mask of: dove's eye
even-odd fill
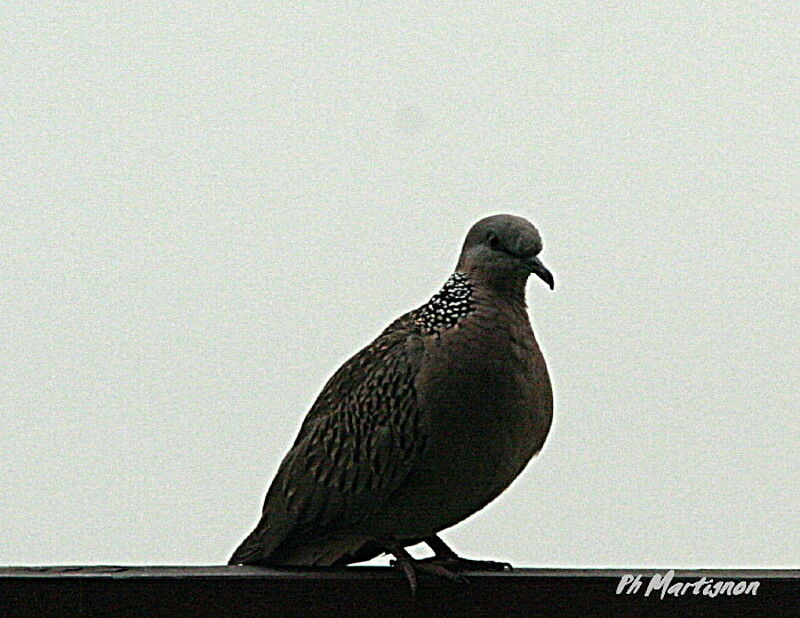
[[[489,246],[492,250],[500,250],[500,242],[498,237],[495,233],[490,233],[488,238],[488,242]]]

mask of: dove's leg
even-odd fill
[[[418,561],[429,565],[437,564],[443,567],[450,571],[485,570],[494,571],[512,570],[512,566],[508,563],[480,560],[472,560],[459,557],[456,553],[437,536],[433,535],[422,540],[434,551],[434,557]]]
[[[381,540],[380,542],[387,552],[393,554],[395,559],[391,564],[399,568],[403,571],[407,578],[411,589],[412,595],[416,594],[417,584],[417,572],[423,572],[428,574],[447,578],[452,581],[466,583],[466,579],[461,575],[440,564],[424,560],[416,560],[407,552],[403,546],[393,540]]]

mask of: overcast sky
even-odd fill
[[[673,2],[656,7],[590,2],[437,3],[345,4],[102,2],[7,3],[0,11],[0,278],[0,564],[221,564],[258,518],[264,492],[308,408],[331,373],[398,315],[426,301],[452,272],[465,232],[481,216],[510,211],[537,224],[546,243],[542,257],[557,279],[554,293],[534,278],[527,289],[531,318],[551,369],[556,403],[554,426],[544,450],[507,492],[487,508],[443,535],[463,554],[530,566],[799,567],[800,485],[798,242],[800,183],[800,11],[795,4]]]

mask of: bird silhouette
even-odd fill
[[[531,328],[525,298],[526,281],[532,272],[553,288],[553,277],[538,257],[543,245],[537,229],[528,220],[512,215],[495,215],[476,222],[466,236],[456,270],[429,302],[393,321],[376,339],[343,364],[328,381],[306,417],[267,492],[260,521],[231,556],[230,564],[277,566],[347,565],[390,552],[415,591],[418,571],[460,580],[464,570],[511,568],[506,563],[460,558],[437,534],[476,512],[504,491],[543,446],[551,425],[553,406],[552,389],[544,359]],[[414,560],[405,549],[423,541],[435,552],[432,558]]]

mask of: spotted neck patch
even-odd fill
[[[415,321],[427,335],[437,333],[454,326],[464,317],[473,311],[474,303],[472,296],[473,288],[467,276],[460,272],[455,272],[449,278],[440,291],[435,294],[420,310]]]

